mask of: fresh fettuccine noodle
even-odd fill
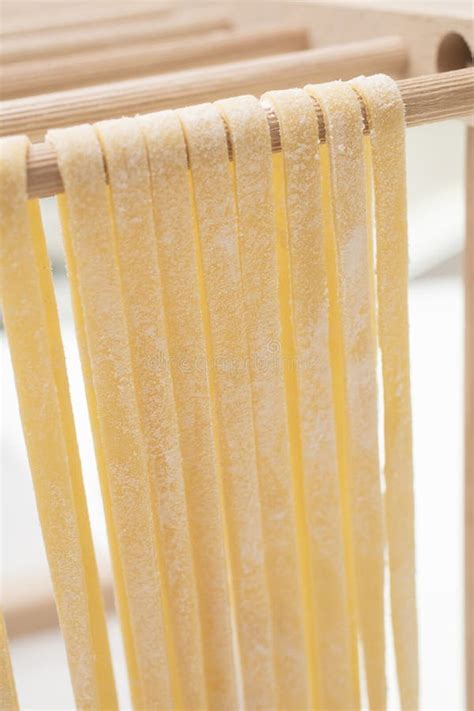
[[[378,296],[378,328],[382,362],[384,405],[385,481],[386,485],[385,504],[390,565],[390,580],[393,629],[402,709],[418,708],[418,648],[416,614],[413,476],[410,385],[408,313],[408,252],[405,175],[404,112],[403,102],[395,82],[385,75],[376,75],[372,77],[360,77],[351,82],[366,104],[371,128],[370,138],[375,196],[377,278]]]
[[[175,703],[187,709],[201,709],[207,705],[203,681],[202,653],[193,563],[188,525],[177,420],[170,369],[160,276],[158,265],[150,182],[145,144],[138,123],[133,118],[99,123],[97,127],[107,164],[111,192],[124,307],[127,321],[134,380],[141,423],[145,443],[149,484],[153,505],[159,563],[163,584],[163,607],[168,629],[168,650]],[[134,167],[126,184],[120,177],[131,163]]]
[[[356,593],[356,610],[363,648],[370,707],[384,709],[386,702],[384,611],[384,549],[383,515],[378,450],[376,365],[376,349],[369,269],[370,265],[367,230],[361,114],[357,98],[350,86],[341,82],[306,87],[307,93],[317,99],[324,116],[329,160],[335,264],[335,291],[332,295],[332,318],[338,321],[336,349],[340,351],[339,367],[342,371],[342,391],[336,405],[339,421],[339,448],[345,450],[343,486],[347,488],[351,522],[350,533]]]
[[[0,611],[0,708],[12,711],[18,711],[19,707],[9,650],[8,639],[3,615]]]
[[[273,104],[279,120],[284,163],[292,312],[296,356],[297,393],[301,438],[307,535],[309,539],[310,573],[314,612],[313,616],[316,669],[312,671],[315,676],[315,705],[322,708],[357,708],[357,669],[351,669],[351,638],[347,586],[345,578],[343,545],[329,343],[329,310],[323,237],[321,190],[318,148],[318,129],[317,118],[312,101],[301,89],[267,94],[264,98]]]
[[[115,709],[117,704],[102,600],[90,529],[70,399],[61,337],[49,261],[37,201],[28,203],[26,195],[26,157],[28,142],[24,136],[2,141],[0,159],[0,269],[3,315],[10,348],[23,427],[41,526],[77,705],[82,708],[106,707]]]
[[[133,709],[198,711],[358,711],[366,689],[371,710],[386,709],[384,600],[386,528],[389,558],[392,623],[402,708],[418,706],[418,659],[416,618],[413,479],[407,303],[407,251],[403,106],[394,81],[381,76],[266,93],[260,101],[250,95],[193,107],[49,132],[65,189],[59,203],[73,309],[110,546],[118,615],[122,630]],[[1,266],[3,310],[40,518],[77,705],[85,709],[117,708],[104,614],[87,513],[53,289],[38,204],[27,200],[26,171],[27,138],[15,137],[1,142]],[[4,707],[18,708],[4,627],[0,629],[0,698]],[[385,508],[379,464],[377,346],[381,353],[385,434]],[[365,103],[371,133],[364,138],[361,102]]]
[[[251,392],[246,334],[242,310],[242,291],[235,205],[228,162],[225,130],[217,108],[210,104],[179,111],[186,137],[189,153],[197,221],[211,336],[210,376],[214,379],[217,421],[217,433],[225,512],[229,534],[229,554],[235,599],[236,617],[245,699],[254,708],[275,708],[275,683],[271,615],[264,553]]]
[[[296,535],[295,509],[293,497],[284,378],[281,366],[282,347],[278,297],[277,247],[272,194],[272,161],[269,129],[264,110],[253,96],[217,102],[231,135],[235,168],[234,173],[245,317],[248,344],[257,457],[261,496],[264,550],[267,567],[272,615],[278,700],[279,708],[307,708],[309,690],[305,661],[305,616]]]
[[[194,555],[196,582],[199,601],[204,662],[209,708],[218,711],[233,710],[237,705],[237,684],[234,661],[230,599],[227,579],[224,524],[221,508],[221,496],[212,426],[209,383],[207,378],[205,329],[202,322],[198,270],[195,249],[195,233],[184,137],[177,113],[169,111],[140,118],[140,125],[146,140],[150,165],[158,256],[160,264],[174,393],[177,410],[183,469],[186,487],[190,533]]]
[[[99,142],[93,128],[85,126],[50,133],[50,138],[55,146],[66,191],[68,224],[63,236],[71,241],[66,250],[70,258],[69,271],[75,274],[79,293],[75,299],[81,306],[81,320],[85,333],[91,376],[96,398],[98,435],[102,448],[110,499],[111,511],[107,518],[114,526],[113,536],[116,541],[127,603],[119,605],[121,613],[128,613],[125,623],[129,672],[134,681],[132,691],[136,707],[169,708],[171,701],[170,680],[161,603],[162,585],[159,573],[145,446],[139,417],[119,273],[116,262],[114,229]]]

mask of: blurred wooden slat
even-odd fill
[[[93,21],[84,27],[74,27],[68,31],[54,32],[34,36],[7,36],[2,39],[0,55],[3,65],[18,62],[32,61],[57,55],[59,59],[68,55],[81,52],[101,51],[110,48],[126,48],[130,43],[139,46],[143,42],[152,42],[197,36],[213,31],[228,30],[233,26],[226,14],[206,11],[197,15],[189,12],[175,18],[164,18],[159,14],[144,18],[131,19],[127,18],[120,18],[104,24],[97,24]]]
[[[3,591],[2,604],[6,627],[10,638],[18,637],[53,628],[59,628],[58,617],[50,580],[40,577],[19,583],[14,586]],[[114,595],[112,581],[109,577],[102,581],[102,593],[106,610],[114,609]]]
[[[16,0],[12,2],[3,2],[1,8],[1,18],[0,33],[3,37],[21,34],[35,35],[41,33],[49,33],[55,30],[68,30],[72,27],[86,26],[92,22],[96,24],[107,23],[116,19],[129,19],[169,15],[180,11],[180,6],[174,2],[156,0],[155,2],[111,2],[107,0],[92,3],[87,1],[75,2],[64,2],[25,0]]]
[[[291,2],[267,0],[255,0],[249,3],[238,0],[226,0],[218,5],[241,27],[272,22],[277,18],[279,22],[299,22],[307,28],[313,46],[322,46],[353,42],[357,39],[374,39],[389,35],[396,35],[403,38],[410,58],[408,70],[410,76],[429,74],[437,71],[437,53],[440,42],[447,33],[459,33],[474,50],[472,0],[461,5],[447,0],[440,2],[418,2],[391,0],[311,0],[304,2],[296,0]],[[215,0],[200,0],[203,7],[215,7]],[[183,0],[186,6],[192,5],[192,0]],[[461,68],[451,65],[450,69]]]
[[[474,711],[474,126],[472,122],[466,130],[466,211],[465,274],[465,658],[466,680],[466,711]]]
[[[397,37],[380,37],[380,39],[306,50],[280,55],[182,71],[36,96],[2,102],[0,106],[0,136],[25,133],[34,141],[40,140],[47,129],[60,127],[138,113],[145,113],[247,93],[259,96],[269,89],[279,89],[338,78],[347,79],[361,73],[385,72],[395,77],[404,76],[407,64],[407,55],[403,41]]]
[[[405,107],[405,119],[407,127],[454,118],[460,118],[472,115],[474,106],[474,69],[466,69],[411,79],[399,80],[398,85]],[[29,197],[47,197],[62,192],[64,188],[59,171],[55,152],[51,144],[46,142],[31,145],[27,159],[27,184]],[[281,150],[280,131],[276,115],[271,111],[266,114],[269,123],[272,151],[277,152]],[[370,131],[366,114],[362,111],[364,131]],[[319,133],[319,141],[323,143],[326,139],[322,126]],[[232,161],[232,145],[228,142],[229,158]]]
[[[102,50],[84,54],[75,54],[65,57],[14,64],[4,67],[0,91],[2,100],[93,85],[109,81],[127,79],[183,69],[306,49],[308,45],[307,33],[303,27],[292,27],[280,26],[238,32],[212,33],[195,38],[171,42],[151,43]]]

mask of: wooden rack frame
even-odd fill
[[[43,139],[46,130],[85,122],[90,123],[117,116],[147,113],[248,93],[259,96],[269,89],[280,89],[339,78],[348,79],[358,74],[382,72],[398,78],[404,77],[408,59],[405,43],[400,37],[383,36],[367,41],[328,46],[266,57],[118,82],[2,102],[0,106],[0,136],[25,132],[34,142]]]
[[[135,0],[130,3],[113,3],[108,0],[97,0],[93,3],[87,0],[72,0],[68,2],[59,2],[55,0],[25,0],[20,3],[16,0],[3,0],[2,7],[2,23],[1,32],[3,37],[20,36],[36,36],[64,31],[68,32],[71,28],[88,28],[92,22],[95,26],[107,24],[111,26],[117,23],[157,17],[158,15],[164,18],[170,15],[175,15],[181,6],[173,0]]]
[[[467,126],[466,141],[466,216],[464,262],[465,310],[465,355],[464,359],[465,407],[464,437],[465,443],[464,521],[465,525],[465,546],[464,550],[465,568],[465,652],[466,686],[466,707],[468,711],[474,711],[474,125]]]
[[[406,126],[412,126],[452,118],[469,116],[473,112],[474,102],[474,69],[461,70],[411,79],[402,80],[398,82],[406,110]],[[63,187],[54,150],[51,144],[45,142],[32,145],[29,150],[28,163],[28,193],[30,197],[47,197],[63,192]],[[280,134],[277,118],[270,111],[268,115],[272,142],[272,149],[276,151],[280,150]],[[323,134],[319,140],[325,141]]]
[[[2,36],[2,63],[7,66],[12,63],[31,61],[55,57],[59,58],[81,53],[129,46],[133,44],[140,46],[144,42],[159,42],[165,40],[188,38],[216,31],[234,30],[234,24],[225,13],[209,9],[199,14],[189,11],[168,18],[158,11],[143,17],[129,17],[98,24],[92,23],[85,27],[70,27],[65,31],[60,30],[42,34],[6,35]]]
[[[57,55],[9,64],[3,67],[0,95],[4,100],[72,89],[117,80],[123,80],[202,66],[291,52],[309,49],[308,34],[303,25],[279,25],[240,29],[231,32],[218,26],[185,38],[144,39],[138,44],[132,43],[82,52],[71,51],[67,56]]]
[[[169,74],[137,80],[4,102],[1,108],[0,135],[25,132],[33,140],[42,140],[47,129],[130,114],[144,113],[222,98],[241,93],[261,94],[268,90],[339,78],[348,79],[360,73],[384,72],[400,79],[399,86],[405,105],[407,126],[452,118],[472,119],[466,130],[465,350],[465,629],[467,710],[474,711],[474,366],[474,125],[474,70],[463,69],[463,43],[472,50],[474,43],[472,17],[448,2],[440,3],[435,11],[415,0],[409,6],[388,0],[383,5],[367,0],[313,0],[309,2],[279,2],[277,15],[274,2],[241,3],[237,0],[227,0],[222,5],[233,26],[255,30],[277,21],[287,26],[299,24],[307,28],[313,44],[319,48],[287,55]],[[63,188],[52,146],[45,142],[32,145],[28,158],[28,190],[30,197],[46,197],[61,192]],[[268,111],[273,150],[278,151],[280,144],[279,129],[275,114]],[[180,9],[195,9],[194,0],[181,0]],[[137,10],[137,17],[153,11],[152,6],[144,6]],[[171,11],[171,5],[161,4],[158,10],[165,15]],[[201,3],[213,13],[216,4],[210,1]],[[58,26],[67,26],[69,21],[58,18]],[[434,70],[458,70],[434,75]]]

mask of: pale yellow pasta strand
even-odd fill
[[[188,146],[203,268],[212,344],[210,366],[215,385],[219,451],[231,566],[236,609],[236,617],[246,706],[253,709],[275,708],[274,660],[268,587],[265,566],[248,359],[248,352],[243,314],[243,301],[235,209],[224,126],[216,107],[206,104],[179,111]]]
[[[357,665],[351,662],[351,630],[344,558],[343,535],[339,488],[337,450],[329,343],[329,310],[322,214],[322,203],[318,147],[318,124],[313,102],[303,90],[294,90],[268,93],[263,98],[272,104],[279,119],[285,180],[292,314],[296,355],[297,396],[302,454],[306,525],[309,547],[311,585],[313,592],[312,639],[316,649],[316,697],[313,702],[319,709],[353,709],[358,707]]]
[[[342,401],[337,403],[340,414],[339,437],[338,447],[346,449],[345,461],[352,529],[351,534],[357,597],[357,614],[363,648],[370,707],[379,710],[386,706],[384,608],[384,532],[378,449],[376,363],[376,355],[368,240],[363,154],[362,120],[358,100],[350,86],[341,82],[306,87],[306,91],[317,99],[324,115],[329,158],[335,248],[337,291],[332,297],[339,301],[340,327],[339,331],[343,384]]]
[[[367,78],[361,77],[350,82],[365,101],[370,123],[370,140],[375,196],[377,279],[378,301],[378,327],[384,388],[385,470],[386,493],[385,500],[390,568],[390,585],[393,628],[401,704],[403,709],[418,709],[418,646],[416,601],[414,511],[408,314],[408,248],[405,174],[405,127],[403,102],[396,84],[389,76],[376,75]]]
[[[321,178],[323,232],[327,271],[329,314],[329,343],[332,373],[332,385],[335,410],[336,433],[341,503],[346,572],[349,590],[349,610],[351,621],[351,647],[353,674],[357,688],[357,698],[360,698],[360,678],[359,645],[357,619],[355,565],[353,549],[350,497],[348,482],[348,456],[347,447],[343,445],[347,438],[347,414],[345,410],[345,385],[343,363],[343,353],[341,347],[341,316],[337,293],[336,251],[332,213],[332,194],[330,182],[330,164],[328,146],[324,143],[319,146]]]
[[[268,574],[273,623],[278,702],[279,709],[304,709],[310,706],[306,658],[305,621],[300,564],[297,545],[294,496],[288,437],[288,428],[283,369],[281,329],[279,314],[276,228],[272,190],[272,157],[269,129],[264,110],[255,97],[245,96],[216,103],[224,118],[231,136],[235,168],[234,173],[246,328],[249,347],[251,381],[262,511],[265,557]]]
[[[134,702],[140,698],[139,683],[139,676],[136,657],[133,650],[131,624],[128,607],[122,563],[119,553],[118,536],[112,509],[109,480],[102,442],[97,411],[97,401],[92,380],[92,370],[86,340],[84,317],[80,296],[69,228],[69,220],[66,199],[64,193],[57,196],[58,206],[62,230],[64,235],[64,244],[77,339],[88,406],[102,496],[114,578],[115,602],[117,606],[123,637],[131,690],[131,695]]]
[[[309,539],[307,535],[301,438],[298,408],[298,387],[296,375],[296,354],[291,299],[288,229],[286,213],[285,179],[282,153],[278,152],[272,154],[272,179],[276,221],[278,280],[279,293],[283,366],[288,414],[288,431],[293,484],[295,495],[296,523],[299,554],[301,563],[305,612],[306,659],[311,705],[317,698],[317,673],[316,652],[314,640],[314,592],[311,584]]]
[[[212,427],[212,414],[210,404],[210,387],[206,364],[206,337],[201,312],[196,236],[193,224],[193,205],[183,132],[176,112],[167,111],[140,117],[139,122],[146,140],[152,184],[156,234],[169,340],[169,351],[178,422],[199,602],[205,672],[207,683],[208,706],[211,711],[234,711],[237,707],[236,669],[234,664],[230,598],[226,563],[225,534],[220,485]]]
[[[0,709],[3,711],[18,711],[19,707],[16,689],[9,649],[8,638],[3,615],[0,610]]]
[[[86,504],[52,279],[37,201],[28,204],[26,188],[26,158],[28,142],[24,136],[2,141],[0,163],[1,274],[3,315],[10,348],[22,421],[42,531],[77,705],[81,708],[116,708],[117,704],[101,593]]]
[[[69,228],[63,238],[72,240],[66,252],[75,264],[69,268],[77,278],[97,408],[97,417],[104,457],[121,566],[130,619],[124,627],[130,632],[132,648],[127,654],[136,658],[128,673],[138,672],[138,679],[132,677],[132,689],[135,693],[134,704],[137,708],[169,709],[171,702],[169,673],[161,606],[161,583],[159,573],[144,442],[139,420],[129,345],[115,247],[115,239],[100,144],[92,127],[85,125],[70,129],[51,131],[48,135],[55,148],[66,193]]]
[[[145,143],[137,121],[132,118],[96,124],[106,163],[112,200],[117,249],[137,400],[146,449],[149,481],[152,496],[156,535],[163,585],[163,602],[175,706],[191,710],[205,708],[206,704],[200,629],[193,562],[189,532],[177,419],[171,375],[160,273],[158,263],[150,179]]]

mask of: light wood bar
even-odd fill
[[[399,81],[398,83],[406,108],[406,127],[448,119],[468,116],[474,114],[474,69],[465,69]],[[30,197],[46,197],[63,192],[63,187],[54,151],[51,145],[45,142],[32,145],[28,158],[28,193]],[[272,149],[276,151],[280,150],[280,136],[278,122],[272,113],[268,111],[272,145]],[[291,81],[289,85],[301,85],[314,81],[307,77],[304,82]],[[324,135],[319,138],[324,142]]]
[[[117,80],[122,80],[190,68],[307,49],[309,45],[308,34],[303,26],[280,25],[236,31],[219,31],[172,41],[145,41],[135,44],[106,48],[85,53],[72,53],[66,56],[57,56],[6,65],[3,69],[0,95],[2,99],[10,99],[65,90]]]
[[[53,628],[59,628],[57,610],[50,579],[38,575],[28,580],[17,582],[12,586],[5,585],[2,591],[2,608],[8,633],[10,638],[21,637]],[[101,582],[102,594],[106,611],[110,611],[114,609],[113,588],[112,577],[108,574]]]
[[[94,4],[85,0],[81,2],[64,2],[36,0],[27,1],[17,0],[10,2],[4,0],[2,4],[2,20],[0,31],[2,38],[8,36],[47,34],[58,31],[68,31],[72,27],[86,26],[92,23],[96,25],[123,20],[124,21],[159,15],[164,16],[180,11],[180,6],[172,2],[163,2],[155,0],[144,2],[137,0],[132,3],[118,3],[107,0],[96,0]]]
[[[466,129],[466,224],[464,262],[465,284],[465,502],[465,658],[466,680],[466,711],[474,711],[474,120]]]
[[[164,39],[182,38],[205,34],[211,31],[232,29],[233,24],[224,13],[211,12],[207,10],[197,15],[189,12],[177,17],[165,18],[158,12],[154,15],[143,18],[122,19],[104,24],[95,25],[93,21],[87,25],[73,28],[66,32],[49,33],[36,36],[3,37],[0,56],[5,67],[10,63],[32,61],[55,56],[59,57],[115,47],[123,48],[131,43],[139,46],[142,42],[152,41],[156,43]]]
[[[259,96],[269,89],[280,89],[338,78],[348,79],[359,74],[385,72],[397,78],[404,77],[407,64],[407,56],[403,41],[397,37],[382,37],[374,40],[323,47],[285,54],[147,77],[1,102],[0,107],[0,135],[25,134],[33,141],[42,140],[48,129],[83,123],[90,123],[118,116],[148,113],[248,93]]]

